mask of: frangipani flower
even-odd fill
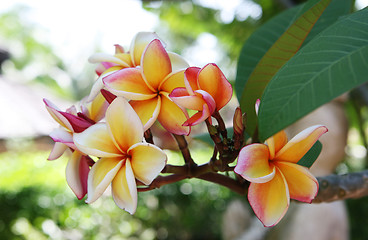
[[[96,72],[100,77],[96,81],[92,88],[89,98],[89,100],[96,96],[99,92],[104,86],[102,81],[103,77],[107,76],[113,72],[126,68],[133,68],[141,66],[142,56],[145,49],[150,42],[156,39],[162,42],[159,38],[157,34],[153,32],[138,32],[133,39],[128,52],[125,52],[124,48],[120,45],[116,44],[115,47],[115,54],[111,55],[103,53],[97,53],[93,55],[89,58],[89,62],[94,63],[98,63],[96,68]],[[185,60],[177,54],[170,52],[168,52],[169,57],[173,65],[173,69],[177,70],[178,69],[186,68],[187,64]]]
[[[248,193],[248,200],[256,215],[265,226],[273,226],[279,222],[286,212],[289,206],[290,198],[300,201],[310,203],[314,198],[318,191],[318,183],[315,177],[311,174],[307,168],[297,164],[297,163],[307,152],[311,148],[321,135],[327,132],[327,128],[320,125],[316,125],[306,129],[287,142],[287,137],[284,131],[281,131],[266,141],[268,145],[256,143],[248,145],[241,149],[239,155],[237,164],[234,171],[250,182]]]
[[[216,111],[218,111],[226,105],[230,100],[232,96],[232,89],[231,85],[216,64],[208,64],[201,69],[196,67],[190,67],[185,72],[185,88],[177,88],[172,91],[170,95],[171,99],[180,106],[193,110],[199,111],[186,121],[184,122],[183,126],[190,126],[198,124],[208,119],[211,121],[210,116]]]
[[[60,124],[60,128],[55,129],[50,135],[50,136],[55,142],[54,146],[47,160],[54,160],[58,158],[69,148],[73,151],[72,155],[68,162],[66,169],[66,179],[68,184],[79,200],[81,199],[87,194],[87,180],[89,169],[90,171],[88,162],[92,160],[87,156],[79,152],[73,141],[73,134],[83,131],[104,117],[108,104],[100,93],[92,102],[81,105],[82,112],[77,112],[76,108],[73,106],[65,112],[58,109],[53,103],[46,99],[44,101],[46,108],[52,117]]]
[[[83,153],[95,156],[100,158],[92,167],[88,177],[88,194],[87,203],[92,203],[100,197],[111,182],[112,195],[115,202],[118,206],[132,214],[135,212],[137,205],[137,196],[136,179],[147,185],[149,185],[158,175],[164,167],[166,163],[166,156],[164,152],[156,146],[144,142],[143,136],[144,132],[142,124],[138,116],[130,105],[124,98],[118,97],[111,103],[106,112],[106,123],[98,123],[90,127],[83,132],[74,134],[74,141],[76,145]]]
[[[103,82],[109,91],[117,96],[121,96],[131,100],[130,103],[142,121],[144,126],[144,130],[149,129],[157,119],[166,130],[178,135],[189,135],[190,127],[181,126],[187,118],[187,113],[175,104],[169,97],[170,92],[177,87],[184,87],[184,70],[173,72],[174,67],[170,58],[160,40],[154,39],[146,47],[142,55],[140,68],[125,68],[118,71],[114,72],[103,78]]]

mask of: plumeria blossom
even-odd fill
[[[144,131],[142,123],[137,115],[131,106],[124,98],[118,97],[111,103],[106,112],[105,119],[107,123],[98,123],[90,127],[81,133],[75,133],[73,137],[75,144],[83,153],[101,158],[92,166],[88,176],[88,194],[87,203],[92,203],[99,198],[111,183],[112,195],[116,204],[121,208],[132,214],[136,211],[137,203],[137,194],[136,179],[144,184],[149,185],[158,175],[164,167],[166,163],[166,155],[162,150],[151,144],[144,142]]]
[[[89,98],[89,100],[95,97],[104,86],[102,80],[106,76],[116,71],[126,68],[133,68],[141,66],[142,56],[145,49],[150,42],[156,39],[162,42],[156,33],[152,32],[140,32],[135,35],[132,41],[130,46],[129,51],[126,52],[122,46],[118,44],[115,45],[115,54],[113,55],[102,53],[97,53],[93,55],[89,58],[89,62],[93,63],[97,63],[96,72],[99,77],[96,81],[92,88]],[[181,57],[175,53],[167,52],[167,53],[173,64],[173,68],[176,69],[186,68],[187,64],[185,60]]]
[[[120,96],[130,100],[129,102],[142,121],[144,126],[144,130],[149,129],[157,119],[165,129],[172,133],[179,135],[188,135],[190,131],[189,127],[182,126],[182,123],[188,119],[186,111],[177,106],[170,98],[169,95],[173,89],[180,87],[184,87],[184,68],[185,64],[179,64],[182,70],[176,70],[172,60],[159,39],[154,39],[147,45],[142,54],[140,62],[140,67],[130,68],[125,68],[107,75],[103,78],[103,82],[107,89],[116,96]]]
[[[218,111],[226,105],[230,101],[233,92],[231,85],[217,65],[210,63],[205,66],[201,69],[197,67],[190,67],[185,72],[185,88],[177,88],[172,91],[170,95],[171,99],[180,106],[193,110],[199,111],[190,118],[184,122],[183,126],[190,126],[198,124],[208,119],[211,121],[210,116],[216,111]]]
[[[266,144],[256,143],[248,145],[242,148],[239,154],[237,164],[234,171],[250,182],[248,193],[248,200],[256,215],[266,227],[273,226],[279,222],[286,212],[290,202],[290,198],[304,202],[311,203],[318,191],[318,180],[311,174],[307,168],[297,164],[299,160],[303,157],[319,138],[323,134],[327,132],[326,126],[317,125],[308,128],[298,134],[288,142],[285,132],[281,131],[267,140]]]
[[[50,136],[55,142],[54,146],[47,160],[54,160],[58,158],[69,148],[73,151],[72,155],[68,162],[66,169],[66,179],[68,184],[79,200],[82,199],[87,192],[87,178],[89,170],[89,161],[93,161],[89,157],[83,154],[78,150],[73,141],[73,134],[83,131],[100,120],[104,118],[105,112],[108,105],[102,95],[100,94],[91,102],[81,105],[82,112],[78,112],[75,106],[73,106],[64,112],[58,109],[51,101],[44,99],[44,102],[48,111],[55,121],[59,123],[60,127],[54,130],[50,135]]]

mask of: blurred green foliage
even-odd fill
[[[224,187],[194,179],[164,186],[160,189],[139,193],[138,208],[134,215],[130,215],[116,206],[107,190],[106,195],[91,205],[85,204],[83,200],[79,201],[67,186],[64,173],[67,160],[67,155],[55,161],[46,161],[48,152],[40,151],[34,151],[32,144],[16,143],[17,147],[0,154],[0,233],[1,239],[97,239],[215,239],[221,239],[221,228],[222,214],[230,200],[237,196]],[[202,150],[193,152],[195,157],[203,157],[207,155],[207,147]],[[173,161],[179,162],[178,154],[174,152],[167,152]]]
[[[13,65],[7,67],[18,72],[25,71],[27,72],[24,80],[47,85],[55,94],[70,98],[69,92],[61,87],[49,73],[46,69],[50,69],[54,68],[65,69],[63,61],[53,53],[51,45],[47,41],[40,42],[40,35],[45,34],[43,29],[39,26],[27,21],[27,17],[19,17],[27,15],[28,8],[24,6],[17,6],[7,12],[0,14],[0,39],[2,44],[0,47],[10,51],[10,63]]]
[[[85,71],[85,65],[93,69],[92,65],[85,64],[78,73],[73,72],[69,63],[66,62],[60,57],[55,54],[54,46],[49,40],[47,30],[38,24],[33,22],[29,16],[30,8],[23,5],[16,5],[7,12],[0,14],[0,47],[10,52],[10,61],[6,65],[9,72],[18,73],[14,76],[14,74],[10,74],[11,78],[15,78],[9,80],[22,81],[26,83],[45,85],[53,93],[57,96],[69,99],[79,100],[88,94],[91,86],[95,78],[95,74],[93,70],[89,71]],[[4,75],[7,75],[7,71],[4,71]]]

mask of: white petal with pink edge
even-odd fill
[[[60,127],[53,130],[52,131],[49,136],[56,142],[60,142],[65,144],[69,143],[73,143],[73,134],[70,132],[65,130],[65,128]]]
[[[55,142],[55,143],[51,152],[49,155],[48,160],[55,160],[59,158],[68,148],[68,146],[63,143],[59,142]]]
[[[55,105],[50,101],[46,99],[43,99],[44,102],[47,110],[54,120],[58,122],[60,125],[68,130],[72,131],[73,129],[73,128],[69,122],[59,111],[60,111],[56,105]]]
[[[169,56],[172,66],[172,71],[174,72],[182,70],[188,68],[189,66],[188,62],[181,56],[175,53],[171,52],[167,52]]]

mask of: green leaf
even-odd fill
[[[307,153],[299,160],[297,164],[301,165],[302,166],[306,166],[304,167],[310,168],[316,160],[321,152],[322,148],[322,145],[320,141],[317,141]]]
[[[312,6],[317,1],[309,1],[309,2],[287,10],[282,12],[258,28],[247,40],[244,44],[238,60],[236,81],[235,82],[235,90],[239,102],[245,85],[250,75],[257,64],[267,51],[295,20],[298,17]],[[342,0],[332,0],[330,4],[316,23],[307,37],[303,44],[305,45],[311,39],[327,27],[334,23],[339,17],[347,14],[350,12],[352,4],[352,0],[340,1]]]
[[[318,20],[315,25],[312,29],[303,43],[303,47],[304,46],[317,35],[325,29],[334,23],[341,17],[350,13],[352,8],[352,0],[343,0],[345,1],[337,0],[332,0],[331,2],[322,15]]]
[[[293,18],[301,8],[303,6],[299,6],[287,10],[279,14],[258,28],[247,40],[244,44],[239,57],[237,68],[237,74],[235,84],[235,90],[239,102],[245,85],[250,75],[259,61],[264,55],[267,51],[281,35],[285,32],[287,28],[292,22]]]
[[[262,97],[259,112],[259,129],[260,139],[266,139],[310,112],[325,103],[361,84],[368,81],[368,8],[366,8],[341,19],[318,35],[297,53],[274,77],[268,85]]]
[[[255,67],[248,80],[240,99],[240,104],[242,111],[247,113],[248,118],[247,127],[247,131],[251,136],[255,129],[257,120],[257,119],[254,107],[256,100],[260,98],[265,88],[271,79],[277,72],[300,48],[309,33],[318,19],[331,1],[332,0],[321,0],[298,18],[296,20],[281,36],[264,55]]]

